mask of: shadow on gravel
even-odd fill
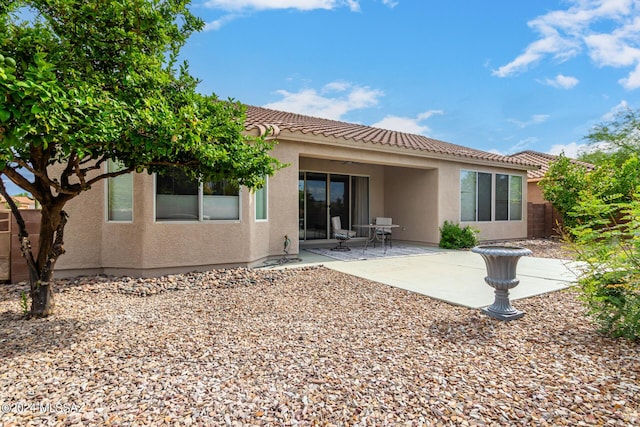
[[[43,353],[52,353],[69,347],[74,344],[79,344],[85,340],[87,332],[99,330],[104,321],[91,320],[82,322],[71,319],[61,319],[53,317],[38,319],[28,319],[19,311],[5,311],[0,314],[0,360],[11,358],[16,356]]]

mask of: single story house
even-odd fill
[[[256,265],[268,259],[282,257],[285,238],[290,240],[289,254],[297,254],[301,248],[333,242],[330,226],[332,216],[340,216],[343,228],[357,230],[363,239],[365,231],[353,226],[364,224],[379,216],[391,217],[400,227],[393,230],[393,239],[438,245],[439,227],[447,220],[477,228],[482,240],[526,238],[527,171],[537,168],[523,160],[477,150],[417,135],[256,107],[248,107],[246,129],[247,134],[267,134],[278,141],[272,154],[288,166],[269,178],[264,189],[253,192],[229,182],[190,183],[178,172],[170,176],[157,176],[144,173],[127,175],[105,181],[69,203],[66,209],[70,217],[65,233],[66,253],[56,264],[57,277],[96,273],[148,276],[229,266]]]

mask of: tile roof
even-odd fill
[[[520,159],[527,163],[540,166],[540,169],[528,171],[528,180],[538,180],[542,178],[548,170],[550,163],[557,160],[559,156],[528,150],[508,156],[510,157]],[[573,163],[584,166],[589,171],[596,167],[592,164],[573,159],[568,159]]]
[[[367,144],[377,144],[381,146],[398,147],[451,156],[528,166],[533,165],[524,160],[474,149],[433,139],[425,136],[383,129],[362,125],[321,118],[251,106],[247,106],[247,119],[244,127],[249,131],[254,130],[263,133],[270,127],[274,128],[276,138],[281,131],[316,135],[360,142]]]

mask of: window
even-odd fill
[[[512,220],[510,221],[522,220],[522,176],[503,174],[495,174],[495,200],[492,200],[492,174],[465,170],[461,170],[461,221],[492,221],[492,202],[494,207],[494,220],[499,221]]]
[[[510,176],[510,220],[522,220],[522,176]]]
[[[496,174],[496,199],[495,203],[496,205],[496,209],[495,220],[500,221],[509,219],[509,175],[503,174]]]
[[[107,179],[107,221],[116,221],[131,222],[133,219],[133,177],[131,173],[127,173],[119,176]],[[109,160],[107,161],[107,173],[116,172],[123,169],[123,164]]]
[[[239,220],[239,186],[237,182],[225,180],[214,182],[205,182],[202,187],[203,191],[203,218],[206,220]]]
[[[174,168],[168,173],[156,175],[156,220],[165,221],[191,221],[214,220],[239,220],[239,186],[237,182],[225,180],[214,182],[206,182],[202,184],[186,175],[184,171],[178,168]]]
[[[255,190],[255,220],[267,220],[267,188],[267,178],[265,178],[265,184],[262,188]]]
[[[462,170],[461,173],[461,221],[491,221],[492,203],[492,177],[490,173],[485,173]]]
[[[513,220],[522,220],[522,177],[503,174],[496,174],[496,221]]]
[[[199,190],[197,181],[190,179],[181,169],[175,168],[171,172],[163,174],[156,175],[156,220],[199,220],[199,215],[198,195]]]

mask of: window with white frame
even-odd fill
[[[218,220],[240,220],[240,207],[239,186],[236,182],[225,180],[214,182],[210,181],[201,183],[187,176],[185,172],[177,167],[166,174],[156,174],[156,221],[195,221]]]
[[[522,220],[522,177],[518,176],[503,174],[496,174],[496,221],[515,220]]]
[[[465,170],[461,170],[461,221],[491,221],[492,207],[492,175],[489,173],[485,173]]]
[[[492,221],[492,206],[494,212],[493,217],[494,221],[515,221],[522,220],[523,204],[522,200],[523,180],[522,176],[503,174],[495,174],[494,195],[492,200],[492,174],[472,171],[461,170],[461,221]]]
[[[107,178],[107,220],[114,222],[131,222],[133,219],[133,177],[131,173],[127,173],[116,177]],[[107,162],[107,173],[117,172],[125,168],[122,164],[109,159]]]
[[[509,205],[509,220],[522,220],[522,204],[522,176],[510,176],[510,180]]]
[[[202,191],[203,219],[208,220],[239,220],[239,183],[228,180],[214,182],[205,182],[202,186]]]
[[[268,194],[267,187],[267,180],[265,177],[265,183],[263,187],[259,189],[255,190],[255,219],[258,221],[262,221],[267,220],[267,206],[268,208],[267,199],[268,201],[267,194]]]

